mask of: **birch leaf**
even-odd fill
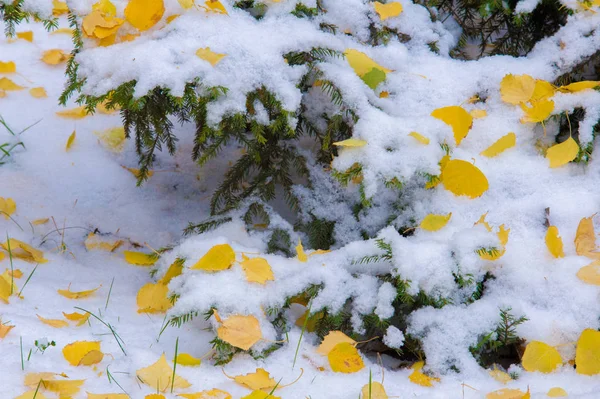
[[[412,366],[413,372],[409,375],[409,379],[412,383],[426,387],[432,387],[434,382],[439,381],[438,378],[431,377],[425,374],[421,371],[424,366],[424,361],[419,361]]]
[[[98,361],[95,357],[95,363],[91,363],[88,361],[82,364],[82,362],[87,355],[92,352],[101,352],[101,345],[100,341],[77,341],[72,343],[65,346],[62,351],[64,357],[72,366],[87,365],[98,363],[102,360],[102,356]]]
[[[457,147],[467,135],[472,125],[473,118],[466,110],[459,106],[449,106],[434,110],[431,114],[433,117],[441,120],[452,128]]]
[[[320,355],[326,356],[337,344],[342,343],[349,343],[355,346],[356,341],[349,337],[341,331],[331,331],[324,338],[317,350],[317,353],[322,354]]]
[[[29,90],[30,95],[35,98],[47,98],[47,93],[44,87],[37,87]]]
[[[334,372],[349,373],[357,372],[364,368],[364,363],[358,351],[353,344],[346,342],[342,342],[335,345],[327,355],[330,366]]]
[[[531,341],[526,347],[522,359],[522,365],[524,369],[531,372],[538,371],[544,373],[549,373],[553,371],[562,364],[562,359],[558,351],[554,347],[539,341]]]
[[[546,395],[549,397],[566,397],[569,395],[568,394],[563,388],[557,387],[553,387],[548,391]]]
[[[371,382],[371,384],[366,384],[362,387],[361,394],[361,399],[387,399],[389,398],[382,384],[378,382]]]
[[[472,198],[476,198],[482,195],[489,187],[488,181],[485,175],[476,167],[470,163],[462,160],[449,160],[446,164],[442,171],[441,180],[445,188],[457,196],[464,195]]]
[[[487,157],[491,158],[497,156],[506,150],[515,146],[516,144],[516,137],[515,133],[511,132],[506,135],[497,140],[497,141],[481,153],[481,155]]]
[[[187,10],[193,7],[194,5],[194,0],[178,0],[179,3],[182,8]]]
[[[174,381],[172,379],[174,373],[167,361],[164,352],[157,362],[145,368],[140,369],[136,373],[137,377],[143,382],[152,388],[160,392],[165,392],[171,385],[175,388],[187,388],[191,386],[189,382],[183,378],[176,375]]]
[[[597,250],[595,234],[592,217],[588,217],[581,219],[576,232],[576,236],[574,241],[576,249],[576,253],[581,256],[585,256],[591,258],[600,258],[600,253],[594,252]]]
[[[262,338],[262,334],[258,319],[253,316],[234,315],[225,320],[217,330],[217,334],[220,339],[236,347],[247,351],[257,342]]]
[[[75,108],[57,112],[56,113],[57,116],[68,119],[80,119],[84,118],[88,115],[86,110],[85,107],[81,106],[82,107],[77,107]]]
[[[252,390],[265,390],[269,391],[276,387],[277,383],[264,368],[257,368],[254,373],[249,373],[245,375],[236,376],[234,379],[235,382],[248,388]]]
[[[45,263],[49,261],[44,258],[44,253],[23,242],[13,238],[10,238],[7,242],[0,244],[4,250],[8,252],[9,244],[13,258],[18,258],[30,263]]]
[[[12,325],[4,324],[0,323],[0,339],[6,338],[7,334],[16,326]]]
[[[502,80],[500,84],[500,92],[502,100],[507,103],[515,105],[529,101],[534,93],[536,82],[530,75],[517,75],[507,74]]]
[[[528,394],[518,389],[513,389],[505,388],[487,394],[484,399],[526,399],[524,396]]]
[[[555,90],[554,86],[550,83],[546,81],[542,80],[536,80],[535,88],[530,100],[533,102],[551,98],[555,94]]]
[[[301,240],[299,240],[299,242],[295,249],[297,253],[297,259],[301,262],[307,262],[308,258],[308,257],[304,250]]]
[[[57,65],[67,61],[70,57],[70,55],[66,54],[63,50],[59,49],[52,49],[44,52],[41,59],[43,62],[49,65]]]
[[[138,308],[138,313],[164,313],[171,308],[172,308],[173,304],[169,298],[169,291],[168,286],[159,282],[160,283],[148,283],[139,289],[136,299],[136,301]]]
[[[193,270],[202,270],[215,272],[229,269],[235,261],[235,253],[232,247],[228,244],[221,244],[214,246],[195,264],[190,268]]]
[[[250,394],[243,397],[240,399],[281,399],[283,398],[268,393],[261,390],[257,390],[255,391],[254,391]]]
[[[385,73],[389,73],[393,71],[382,66],[377,63],[365,54],[357,50],[351,49],[347,49],[344,53],[349,64],[353,69],[358,76],[362,78],[365,75],[373,70],[373,69],[377,69]]]
[[[123,150],[126,138],[124,128],[122,127],[116,127],[118,128],[113,128],[102,131],[95,131],[94,133],[100,140],[105,147],[110,150],[114,152],[120,152]]]
[[[16,205],[15,201],[11,198],[8,198],[0,197],[0,213],[5,218],[3,219],[9,220],[11,215],[13,215],[16,211]]]
[[[563,243],[561,238],[559,234],[558,228],[555,226],[550,226],[547,231],[545,238],[546,245],[549,251],[553,257],[557,258],[561,258],[565,256],[563,249]]]
[[[230,394],[224,391],[215,388],[208,391],[204,391],[196,393],[192,393],[180,394],[177,396],[187,399],[230,399],[232,398]]]
[[[177,355],[176,361],[177,365],[188,366],[193,367],[200,366],[202,362],[202,360],[194,357],[189,354],[185,353],[181,353]]]
[[[568,93],[572,93],[581,91],[589,89],[593,89],[600,86],[600,81],[580,81],[582,82],[578,82],[572,83],[568,85],[559,87],[558,90],[562,92]]]
[[[579,146],[575,140],[571,137],[568,139],[561,143],[553,146],[547,150],[546,157],[550,162],[550,168],[556,168],[562,166],[570,162],[576,158],[579,152]]]
[[[529,123],[540,123],[546,120],[551,114],[554,109],[555,104],[552,100],[543,99],[533,103],[531,107],[529,107],[522,103],[519,105],[525,114],[520,120],[522,124]]]
[[[446,225],[450,219],[453,213],[450,213],[446,215],[441,215],[429,214],[423,219],[419,227],[424,230],[429,231],[438,231]]]
[[[227,11],[223,5],[219,0],[206,0],[204,9],[207,11],[215,13],[228,15]]]
[[[19,38],[25,40],[29,42],[33,42],[33,40],[34,36],[32,31],[24,31],[22,32],[17,32],[16,34],[17,38]]]

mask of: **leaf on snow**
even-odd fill
[[[163,353],[157,362],[145,368],[139,369],[136,373],[137,377],[143,382],[152,388],[160,392],[165,392],[171,385],[175,388],[189,388],[191,385],[188,381],[181,377],[176,375],[174,381],[172,381],[173,374],[173,370],[168,363],[164,353]]]
[[[559,235],[558,227],[554,226],[550,226],[547,231],[545,238],[546,245],[549,251],[553,257],[557,258],[561,258],[565,256],[563,249],[563,244],[562,239]]]
[[[274,276],[271,267],[266,259],[258,257],[250,259],[243,255],[243,260],[240,264],[246,275],[246,280],[250,282],[254,282],[265,285],[267,281],[274,281]]]
[[[136,300],[138,308],[138,313],[164,313],[171,308],[173,304],[168,296],[169,291],[168,286],[159,282],[160,283],[148,283],[139,289]]]
[[[200,48],[196,51],[196,55],[203,60],[204,60],[210,63],[213,67],[217,65],[226,55],[227,54],[222,54],[211,51],[210,47],[205,47],[207,48]]]
[[[465,109],[459,106],[449,106],[434,110],[431,114],[434,118],[439,119],[448,125],[452,128],[457,147],[467,135],[472,126],[473,118]]]
[[[568,139],[561,143],[553,146],[547,150],[546,157],[550,162],[550,168],[556,168],[562,166],[570,162],[576,158],[579,152],[579,146],[575,140],[571,136]]]
[[[412,383],[426,387],[432,387],[434,382],[441,381],[437,378],[431,377],[425,374],[421,371],[424,366],[424,361],[419,361],[412,366],[413,372],[409,375],[409,379]]]
[[[530,75],[517,75],[507,74],[502,80],[500,84],[500,92],[502,100],[507,103],[515,105],[529,101],[534,93],[536,82]]]
[[[430,139],[416,132],[412,132],[408,134],[422,144],[427,145],[430,143]]]
[[[386,19],[395,17],[401,14],[403,10],[402,4],[398,2],[391,2],[384,4],[378,1],[373,3],[375,11],[379,16],[382,21],[386,20]]]
[[[69,299],[76,299],[85,298],[90,296],[100,288],[101,286],[97,287],[97,288],[90,290],[75,292],[71,291],[69,287],[67,290],[61,289],[58,290],[58,293],[63,296]]]
[[[69,325],[66,321],[58,319],[48,319],[44,318],[39,315],[37,315],[38,319],[43,322],[43,323],[51,326],[55,328],[61,328],[68,327]]]
[[[562,359],[558,351],[553,347],[545,343],[538,341],[533,341],[528,343],[522,358],[522,365],[524,369],[531,372],[538,371],[544,373],[549,373],[553,371],[562,364]]]
[[[477,167],[470,163],[462,160],[449,160],[446,164],[442,171],[441,180],[447,190],[458,196],[465,195],[471,198],[476,198],[482,195],[489,187],[488,181],[486,177]]]
[[[194,393],[190,393],[180,394],[177,396],[187,399],[230,399],[232,398],[230,394],[224,391],[215,388],[210,390]]]
[[[222,244],[214,246],[195,264],[190,268],[193,270],[218,271],[229,269],[235,261],[235,253],[232,247],[228,244]]]
[[[159,22],[165,11],[164,3],[163,0],[130,0],[125,9],[125,16],[128,22],[140,31],[145,31],[149,29]]]
[[[364,363],[357,349],[353,344],[346,342],[342,342],[337,344],[331,349],[327,355],[330,366],[334,372],[351,373],[357,372],[364,368]]]
[[[269,391],[278,385],[277,383],[264,368],[257,368],[254,373],[249,373],[245,375],[236,376],[234,379],[235,382],[248,388],[252,390],[265,390]]]
[[[585,329],[580,336],[577,342],[575,362],[576,367],[576,371],[578,374],[593,375],[600,373],[600,332],[593,329]]]
[[[506,150],[515,146],[516,144],[516,137],[515,133],[511,132],[506,135],[502,137],[495,142],[489,147],[481,153],[481,155],[489,158],[497,156]]]
[[[522,124],[529,123],[539,123],[545,121],[551,114],[554,109],[555,104],[552,100],[543,99],[538,101],[533,102],[531,107],[527,107],[525,104],[521,103],[520,106],[525,114],[520,120]]]
[[[257,342],[262,338],[262,334],[258,319],[253,316],[234,315],[225,320],[217,330],[217,334],[220,339],[236,347],[244,350],[248,350]]]
[[[101,341],[77,341],[65,346],[62,351],[64,357],[72,366],[87,365],[91,365],[99,363],[103,357],[101,350]]]
[[[438,231],[446,225],[450,219],[452,215],[451,211],[448,215],[442,215],[428,214],[422,221],[419,226],[422,229],[428,231]]]
[[[142,252],[134,251],[123,251],[124,258],[127,263],[140,266],[149,266],[153,265],[158,261],[159,257],[157,254],[147,254]]]
[[[41,59],[43,62],[49,65],[57,65],[67,61],[70,57],[70,55],[65,53],[60,49],[52,49],[44,52]]]

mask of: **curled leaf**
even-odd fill
[[[467,135],[472,125],[473,117],[463,108],[459,106],[449,106],[434,110],[431,114],[433,117],[441,120],[452,128],[457,147]]]
[[[497,156],[506,150],[515,146],[516,144],[516,137],[515,133],[511,132],[506,135],[497,140],[497,141],[481,153],[481,155],[489,158]]]

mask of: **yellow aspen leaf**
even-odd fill
[[[4,303],[9,304],[9,299],[13,291],[14,291],[14,287],[11,287],[11,282],[6,280],[3,276],[0,276],[0,298]]]
[[[60,288],[57,292],[61,295],[69,299],[77,299],[86,298],[90,296],[98,290],[101,286],[97,287],[97,288],[90,290],[75,292],[71,291],[70,288],[66,290]]]
[[[160,394],[150,394],[145,396],[145,399],[166,399],[164,395]]]
[[[538,341],[531,341],[526,347],[522,359],[522,365],[524,369],[531,372],[538,371],[544,373],[549,373],[555,370],[558,366],[562,365],[562,359],[558,351],[553,347],[545,343]]]
[[[226,55],[227,54],[222,54],[214,52],[210,50],[210,46],[205,48],[201,48],[196,51],[196,55],[200,58],[210,63],[213,67],[217,65]]]
[[[430,143],[430,139],[416,132],[412,132],[408,134],[422,144],[427,145]]]
[[[294,324],[302,328],[304,327],[306,321],[306,331],[311,332],[315,332],[316,328],[318,322],[325,317],[324,311],[320,311],[313,314],[310,314],[309,310],[307,309],[304,314],[297,319]],[[308,316],[308,321],[305,320]]]
[[[112,37],[111,41],[114,42],[114,37],[119,29],[123,24],[125,20],[114,17],[98,9],[97,9],[83,18],[82,25],[83,32],[89,37],[94,37],[100,39],[107,39]]]
[[[570,162],[576,158],[579,152],[579,146],[575,140],[571,137],[562,143],[554,145],[547,150],[546,157],[550,162],[550,168],[556,168],[562,166]]]
[[[204,9],[207,11],[215,13],[228,15],[227,11],[223,5],[219,0],[206,0]]]
[[[549,251],[553,257],[557,258],[561,258],[565,256],[563,249],[563,244],[562,239],[559,235],[558,227],[554,226],[550,226],[547,231],[545,238],[546,245]]]
[[[177,365],[188,366],[194,367],[196,366],[200,366],[202,361],[201,359],[197,358],[194,357],[189,354],[185,353],[181,353],[177,355],[176,360]]]
[[[173,381],[173,370],[168,363],[164,353],[163,353],[157,362],[145,368],[139,370],[135,373],[139,379],[153,389],[155,389],[159,392],[164,392],[172,386],[175,388],[187,388],[191,386],[190,382],[179,376],[176,375]]]
[[[130,399],[130,396],[126,394],[118,393],[98,394],[87,393],[87,399]]]
[[[6,91],[2,89],[0,89],[0,98],[4,98],[8,95],[6,95]]]
[[[163,277],[159,281],[159,283],[166,285],[168,285],[172,279],[182,274],[184,265],[184,263],[183,259],[177,259],[170,265],[167,271]]]
[[[53,15],[55,16],[59,16],[65,14],[69,12],[69,9],[65,1],[54,0],[52,1],[53,9]]]
[[[154,253],[148,254],[142,252],[134,251],[123,251],[124,258],[127,263],[140,266],[150,266],[155,264],[159,260],[159,255]]]
[[[25,31],[21,32],[17,32],[16,35],[19,38],[25,40],[29,42],[33,42],[33,40],[34,36],[32,31]]]
[[[70,150],[76,138],[76,131],[74,130],[68,139],[65,146],[65,150],[68,151]]]
[[[371,382],[371,384],[366,384],[362,387],[361,394],[361,399],[387,399],[389,398],[382,384],[378,382]]]
[[[577,273],[577,277],[584,282],[590,284],[596,285],[600,285],[600,260],[596,260],[588,265],[581,268],[579,270]]]
[[[493,144],[481,153],[481,155],[489,158],[497,156],[506,150],[515,146],[516,144],[516,137],[515,133],[511,132],[504,136],[499,139]]]
[[[41,219],[36,219],[31,222],[32,225],[42,225],[48,223],[50,219],[48,218],[39,218]]]
[[[550,98],[554,95],[555,91],[555,87],[550,83],[546,81],[542,80],[536,80],[535,88],[530,100],[530,101],[534,102]]]
[[[235,382],[248,388],[252,390],[265,390],[269,391],[273,389],[277,384],[277,383],[264,368],[257,368],[254,373],[249,373],[245,375],[236,376],[234,379]]]
[[[347,49],[344,53],[349,64],[353,69],[358,76],[362,78],[365,75],[375,69],[382,71],[384,73],[389,73],[394,71],[381,66],[365,54],[357,50],[351,49]]]
[[[240,264],[246,275],[246,280],[250,282],[254,282],[265,285],[267,281],[274,281],[274,276],[271,267],[265,258],[254,258],[250,259],[244,256],[243,255],[244,260]]]
[[[468,162],[461,160],[449,160],[446,164],[442,171],[441,180],[445,188],[457,196],[464,195],[474,199],[486,192],[489,186],[488,181],[484,174],[475,166]]]
[[[387,91],[382,91],[379,95],[380,98],[389,98],[389,92]]]
[[[600,332],[593,329],[585,329],[580,336],[577,342],[575,362],[576,366],[576,371],[578,374],[593,375],[600,373]]]
[[[66,321],[58,319],[48,319],[44,318],[39,315],[37,315],[38,319],[43,322],[43,323],[51,326],[55,328],[61,328],[68,327],[69,325]]]
[[[80,365],[85,356],[89,353],[93,351],[101,352],[101,341],[77,341],[72,343],[65,346],[62,351],[64,357],[72,366],[76,366]],[[100,359],[97,363],[103,359]]]
[[[30,95],[35,98],[47,98],[47,93],[44,87],[37,87],[29,90]]]
[[[49,399],[37,390],[31,390],[15,398],[16,399]]]
[[[122,166],[123,168],[127,170],[131,173],[137,178],[139,178],[141,174],[141,170],[139,169]],[[146,177],[151,177],[154,175],[154,171],[148,170],[146,174]]]
[[[159,22],[165,11],[163,0],[130,0],[125,9],[125,16],[128,22],[140,31],[145,31],[149,29]]]
[[[192,8],[194,5],[194,0],[178,0],[179,3],[182,8],[187,10],[188,9]]]
[[[280,399],[282,398],[268,393],[261,390],[257,390],[250,393],[250,394],[243,397],[240,399]]]
[[[86,107],[81,106],[75,108],[57,112],[56,113],[57,116],[68,119],[80,119],[84,118],[89,115],[88,114],[85,108]]]
[[[164,313],[174,305],[168,297],[169,290],[167,285],[159,283],[146,283],[138,292],[136,299],[138,309],[138,313]]]
[[[531,107],[529,107],[523,103],[520,104],[520,106],[523,111],[525,115],[520,120],[522,124],[529,123],[540,123],[546,120],[551,114],[554,109],[555,103],[551,100],[543,99],[533,103]]]
[[[350,138],[352,139],[348,139],[341,141],[332,143],[334,144],[332,145],[343,147],[362,147],[366,145],[367,143],[366,141],[358,139],[356,139]]]
[[[11,80],[5,77],[1,78],[0,79],[0,90],[9,91],[17,91],[22,90],[25,88],[19,85],[18,85]]]
[[[55,30],[50,33],[51,35],[62,34],[72,35],[73,33],[73,29],[69,28],[60,28]]]
[[[489,375],[494,379],[499,382],[503,384],[505,384],[511,381],[513,381],[512,380],[511,376],[507,373],[494,367],[494,369],[489,371]]]
[[[576,249],[576,253],[581,256],[585,256],[591,258],[600,258],[600,253],[595,252],[597,248],[595,234],[592,217],[588,217],[581,219],[577,229],[575,239],[574,241]]]
[[[364,363],[358,351],[353,344],[346,342],[342,342],[335,345],[327,355],[330,366],[334,372],[349,373],[357,372],[364,368]]]
[[[40,381],[48,381],[56,379],[59,374],[50,372],[42,372],[38,373],[29,373],[25,375],[24,381],[24,385],[30,388],[36,388]]]
[[[440,380],[437,378],[431,377],[425,374],[421,371],[424,366],[424,361],[419,361],[412,366],[413,372],[409,375],[409,379],[412,383],[426,387],[432,387],[434,382]]]
[[[96,350],[92,350],[83,356],[78,365],[79,366],[89,366],[94,365],[99,363],[103,360],[104,356],[104,354],[100,351]]]
[[[179,14],[169,15],[165,20],[167,24],[169,24],[182,15]]]
[[[99,236],[91,232],[89,234],[84,242],[85,247],[88,251],[97,249],[98,250],[105,250],[103,251],[113,252],[123,244],[123,240],[106,241],[102,240]]]
[[[431,114],[432,117],[439,119],[448,125],[452,128],[457,147],[467,135],[472,125],[473,117],[463,108],[459,106],[449,106],[434,110]]]
[[[301,262],[307,262],[308,258],[304,250],[301,240],[299,240],[299,242],[295,249],[297,253],[297,259]]]
[[[235,261],[235,253],[232,247],[228,244],[222,244],[214,246],[195,264],[190,268],[193,270],[218,271],[229,269]]]
[[[566,397],[569,395],[568,394],[563,388],[559,387],[553,387],[548,391],[546,395],[549,397]]]
[[[378,1],[373,3],[375,11],[379,16],[382,21],[386,20],[386,19],[395,17],[401,14],[403,10],[402,4],[398,2],[391,2],[384,4]]]
[[[10,278],[11,276],[17,279],[18,279],[22,278],[23,274],[23,272],[19,269],[13,269],[15,270],[9,271],[7,269],[8,275]]]
[[[78,393],[80,390],[85,380],[43,380],[42,385],[45,389],[49,391],[58,393],[62,399],[64,397],[69,397]]]
[[[67,61],[71,56],[63,52],[63,50],[57,49],[52,49],[44,52],[41,59],[43,62],[49,65],[57,65]]]
[[[115,16],[117,12],[116,7],[110,0],[101,0],[92,5],[92,10],[97,11],[99,11],[109,16]]]
[[[578,82],[572,83],[568,85],[559,87],[558,90],[562,92],[568,93],[572,93],[582,91],[588,89],[593,89],[600,86],[600,81],[580,81],[582,82]]]
[[[4,62],[0,61],[0,73],[8,74],[9,73],[15,73],[16,71],[16,66],[15,62],[11,61]]]
[[[139,34],[126,34],[120,37],[120,42],[128,42],[133,41],[141,35]]]
[[[8,198],[0,197],[0,214],[7,220],[9,220],[11,215],[13,215],[16,211],[16,205],[15,201],[11,198]]]
[[[38,250],[23,242],[12,238],[10,238],[7,242],[0,244],[7,252],[10,244],[10,252],[12,253],[12,257],[15,258],[21,259],[30,263],[45,263],[49,261],[44,258],[44,254],[42,251]]]
[[[89,319],[91,314],[87,313],[83,314],[75,312],[73,313],[64,313],[63,311],[63,314],[66,319],[77,323],[76,326],[81,326],[85,324]]]
[[[444,227],[448,222],[453,214],[450,213],[446,215],[442,215],[428,214],[422,221],[419,227],[424,230],[429,231],[437,231]]]
[[[179,394],[178,396],[187,399],[230,399],[232,398],[230,394],[224,391],[215,388],[210,390],[194,393]]]
[[[522,391],[518,389],[511,389],[505,388],[487,394],[485,399],[525,399],[525,395],[528,393]]]
[[[120,152],[123,150],[126,138],[124,128],[122,127],[116,127],[118,128],[113,128],[102,131],[93,132],[100,140],[105,147],[114,152]]]
[[[258,319],[253,316],[234,315],[225,320],[217,330],[217,336],[222,340],[236,347],[247,351],[257,342],[262,338],[262,334]]]
[[[471,110],[469,113],[473,118],[474,119],[479,119],[487,117],[487,111],[482,109],[473,109],[475,110]]]
[[[502,80],[500,84],[500,92],[502,100],[507,103],[515,105],[529,101],[534,93],[536,83],[535,79],[528,75],[517,75],[507,74]]]
[[[5,338],[10,331],[15,327],[14,325],[2,324],[0,322],[0,339],[1,339]]]

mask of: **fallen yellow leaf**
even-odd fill
[[[472,125],[473,117],[463,108],[459,106],[449,106],[434,110],[431,114],[434,118],[439,119],[448,125],[452,128],[457,147],[467,135]]]
[[[123,251],[124,258],[127,263],[140,266],[150,266],[155,264],[159,260],[159,255],[154,253],[148,254],[140,252],[134,251]]]
[[[57,319],[48,319],[44,318],[39,315],[37,315],[38,319],[43,322],[43,323],[51,326],[55,328],[62,328],[67,327],[69,326],[67,322],[63,320]]]
[[[497,140],[497,141],[481,153],[481,155],[489,158],[497,156],[506,150],[515,146],[516,144],[516,137],[515,133],[511,132],[506,135]]]
[[[210,47],[205,47],[207,48],[201,48],[197,50],[196,55],[200,58],[210,63],[213,67],[219,63],[226,55],[227,54],[222,54],[211,51]]]
[[[90,290],[75,292],[71,291],[70,288],[66,290],[60,289],[58,291],[59,294],[69,299],[78,299],[85,298],[90,296],[100,288],[101,286],[97,287],[97,288]]]
[[[379,16],[382,21],[383,21],[389,18],[395,17],[401,14],[403,10],[402,4],[398,2],[391,2],[384,4],[376,0],[373,5],[376,12]]]
[[[235,253],[232,247],[228,244],[222,244],[214,246],[197,262],[190,268],[193,270],[202,270],[215,272],[229,269],[233,264],[235,260]]]
[[[217,330],[217,336],[222,340],[236,347],[247,351],[257,342],[262,338],[262,334],[258,319],[253,316],[234,315],[225,320]]]
[[[550,162],[550,168],[556,168],[562,166],[570,162],[576,158],[579,152],[579,146],[575,140],[571,136],[567,140],[559,144],[553,146],[547,150],[546,157]]]
[[[163,0],[130,0],[125,9],[125,16],[128,22],[140,31],[145,31],[151,28],[159,22],[165,11],[164,3]]]
[[[163,353],[157,362],[145,368],[140,369],[136,373],[137,376],[141,381],[159,392],[165,392],[169,387],[180,388],[187,388],[191,386],[189,382],[176,374],[173,381],[174,370],[169,366],[164,353]]]

